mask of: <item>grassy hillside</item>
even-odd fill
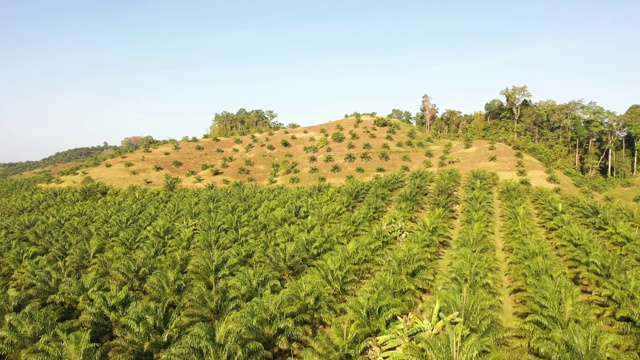
[[[162,187],[165,174],[181,178],[183,187],[204,187],[208,184],[223,185],[236,181],[254,182],[259,184],[310,185],[323,179],[332,184],[342,184],[349,176],[365,181],[379,174],[424,169],[436,170],[443,168],[459,169],[464,173],[478,168],[496,172],[501,179],[513,179],[526,178],[532,185],[547,187],[556,186],[548,182],[544,166],[530,156],[524,155],[519,159],[511,148],[503,144],[492,145],[486,141],[475,141],[466,149],[464,142],[441,140],[432,141],[412,126],[398,121],[392,127],[374,127],[372,118],[366,118],[358,125],[354,117],[316,126],[292,129],[282,129],[275,132],[229,138],[205,139],[194,142],[183,141],[159,146],[147,152],[139,151],[106,161],[97,167],[79,170],[74,176],[62,176],[57,182],[63,186],[82,184],[86,177],[115,187],[125,187],[132,184],[153,187]],[[558,173],[557,178],[563,186],[573,189],[570,181]],[[345,138],[340,142],[338,133]]]

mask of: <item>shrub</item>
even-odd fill
[[[330,163],[334,161],[332,156],[330,155],[326,155],[324,159],[325,164],[326,163]]]
[[[339,143],[343,142],[345,139],[345,137],[343,133],[338,131],[336,132],[334,132],[331,137],[332,141]]]
[[[86,176],[82,179],[81,184],[82,186],[94,183],[96,181],[90,176]]]
[[[464,148],[466,149],[470,149],[472,147],[473,143],[473,139],[469,136],[465,136],[463,142],[464,140]]]
[[[349,132],[350,136],[351,141],[352,140],[356,140],[360,138],[359,137],[355,131],[351,130]]]
[[[129,168],[133,166],[134,164],[131,162],[125,162],[124,165],[125,168]]]
[[[402,141],[398,141],[396,144],[396,147],[401,148],[405,147],[404,146],[404,143]]]
[[[341,172],[341,168],[336,164],[335,164],[331,167],[330,171],[334,173],[338,173]]]
[[[388,143],[383,143],[381,147],[382,149],[386,150],[390,150],[390,147]]]
[[[368,151],[367,153],[366,151],[359,155],[360,159],[366,162],[371,161],[372,159],[372,158]]]
[[[177,143],[174,143],[172,147],[173,149],[173,150],[177,151],[181,148],[180,147],[179,143],[175,142]]]
[[[308,161],[309,159],[309,163],[313,163],[317,162],[317,157],[315,155],[311,155],[310,157],[309,155]]]
[[[325,176],[321,176],[318,178],[318,182],[323,183],[327,181]]]
[[[438,167],[445,167],[446,165],[446,159],[447,159],[445,155],[443,153],[438,159]]]
[[[200,145],[196,145],[195,150],[200,151],[204,150],[204,147]]]
[[[245,159],[245,165],[248,166],[253,166],[254,164],[254,162],[250,159]]]
[[[112,167],[112,164],[109,163],[105,163],[105,167],[108,168]]]
[[[424,156],[428,158],[432,158],[434,155],[432,150],[431,149],[427,149],[426,151],[425,149]]]
[[[523,154],[522,151],[516,151],[515,153],[515,157],[522,159],[523,158]]]
[[[369,138],[374,139],[378,138],[377,137],[375,133],[369,133]]]
[[[326,147],[325,149],[327,153],[332,152],[332,148],[330,147]]]
[[[316,167],[311,167],[309,171],[310,174],[314,174],[318,172],[320,170]]]
[[[178,160],[173,160],[172,163],[173,166],[178,168],[182,166],[184,164]]]
[[[156,164],[152,166],[153,170],[157,172],[162,170],[164,169],[160,166]]]
[[[419,140],[416,144],[417,147],[420,148],[425,148],[426,146],[424,142],[420,141]]]
[[[494,154],[490,156],[488,160],[491,162],[493,162],[497,161],[497,156],[498,155]]]
[[[290,158],[294,156],[290,153],[288,152],[283,155],[288,158]]]
[[[430,168],[434,165],[432,163],[429,159],[425,159],[424,161],[423,159],[423,163],[422,161],[424,167],[426,168]]]
[[[286,139],[282,139],[280,142],[281,146],[286,147],[284,148],[289,147],[292,145],[286,140]]]
[[[405,172],[410,172],[410,168],[407,165],[403,165],[401,168],[402,171]]]
[[[291,140],[296,140],[297,138],[295,134],[292,134],[290,137]]]
[[[266,146],[267,150],[272,151],[276,150],[275,149],[275,147],[271,144],[269,144]]]
[[[391,123],[388,118],[382,117],[376,117],[374,120],[374,125],[380,127],[385,127],[390,125]]]
[[[355,144],[353,142],[349,142],[347,145],[347,149],[350,150],[354,149],[355,148]]]
[[[244,142],[239,138],[235,138],[234,140],[234,144],[241,144]]]
[[[304,146],[303,149],[305,153],[317,153],[318,149],[318,147],[316,146]]]
[[[520,185],[521,184],[527,186],[531,186],[530,180],[528,178],[524,177],[519,180]]]
[[[390,156],[389,155],[386,151],[383,151],[379,153],[379,158],[384,161],[388,161],[390,160]]]
[[[453,143],[451,142],[447,142],[444,147],[444,152],[443,150],[444,155],[449,155],[452,149]]]
[[[415,139],[416,137],[416,133],[415,129],[410,129],[408,133],[409,134],[407,134],[410,139]]]
[[[292,176],[289,180],[289,184],[296,184],[300,183],[300,178],[296,176]]]
[[[394,127],[389,127],[387,130],[387,134],[395,135],[396,133],[396,131]]]
[[[222,180],[222,182],[224,185],[228,185],[232,183],[231,182],[229,179],[225,178]]]
[[[168,156],[170,155],[170,152],[166,151],[165,152],[164,150],[163,155]]]
[[[371,144],[367,142],[365,142],[362,147],[364,148],[362,149],[368,150],[372,148]]]
[[[385,139],[389,141],[393,141],[393,137],[389,134],[387,134],[385,138]]]
[[[210,172],[211,172],[213,176],[218,176],[223,174],[223,173],[220,169],[212,168],[211,167]]]
[[[188,170],[186,173],[186,177],[188,177],[198,174],[193,170]]]
[[[489,146],[489,148],[487,149],[491,150],[495,150],[496,148],[495,141],[493,140],[491,140]]]
[[[240,151],[239,150],[238,148],[232,148],[232,151],[236,153]]]
[[[522,177],[526,177],[527,175],[527,173],[525,169],[518,169],[517,172],[517,176]]]
[[[405,143],[407,147],[412,148],[414,147],[414,144],[412,140],[407,140]]]
[[[382,173],[386,171],[383,167],[378,167],[374,170],[377,171],[375,172]]]
[[[249,174],[250,172],[249,170],[244,167],[240,167],[238,170],[238,174],[245,175]]]
[[[550,174],[547,178],[546,180],[550,183],[553,184],[560,184],[560,182],[556,174]]]
[[[165,174],[164,176],[163,183],[163,188],[168,191],[174,191],[178,186],[181,181],[178,177],[174,177],[169,174]]]
[[[352,153],[347,153],[345,156],[344,161],[349,162],[354,162],[356,160],[356,156]]]
[[[402,161],[407,162],[411,162],[411,158],[408,154],[404,154],[401,158]]]
[[[365,171],[365,169],[361,167],[356,167],[355,171],[358,173],[364,173]]]

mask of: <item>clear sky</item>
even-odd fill
[[[345,113],[375,111],[385,115],[393,108],[417,112],[422,94],[428,93],[441,111],[455,108],[467,113],[483,109],[485,102],[498,97],[501,89],[513,85],[528,85],[534,100],[553,99],[560,102],[576,99],[593,100],[606,108],[620,113],[640,100],[640,1],[426,1],[349,1],[273,1],[15,0],[0,0],[0,162],[36,160],[65,149],[109,143],[118,145],[126,136],[149,135],[159,139],[204,135],[215,113],[226,110],[234,112],[239,108],[276,110],[279,122],[308,125],[340,119]]]

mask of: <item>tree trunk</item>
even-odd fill
[[[611,157],[612,159],[611,152],[611,146],[609,146],[608,153],[608,163],[607,176],[610,177],[611,177]]]
[[[636,175],[637,163],[637,156],[638,152],[637,149],[638,145],[638,141],[635,142],[634,151],[634,166],[633,173],[634,177]]]
[[[576,145],[575,162],[575,168],[578,169],[579,155],[579,140],[577,137],[576,141]]]

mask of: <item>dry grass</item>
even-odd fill
[[[131,184],[161,188],[165,174],[180,177],[183,187],[202,187],[211,183],[221,187],[226,181],[248,181],[251,177],[257,184],[268,184],[273,162],[297,162],[299,173],[285,175],[282,168],[275,180],[277,185],[289,185],[292,177],[298,177],[300,186],[317,183],[321,177],[331,184],[343,184],[349,175],[362,180],[368,180],[379,174],[376,169],[383,167],[386,173],[400,171],[404,165],[411,170],[424,168],[423,161],[428,160],[432,163],[431,170],[438,170],[438,158],[442,153],[447,140],[438,140],[429,144],[425,135],[417,132],[413,147],[406,146],[411,126],[403,123],[391,141],[386,139],[388,127],[374,128],[372,118],[366,118],[356,129],[354,117],[324,124],[294,129],[281,129],[272,134],[257,134],[255,143],[250,136],[220,138],[217,142],[210,139],[203,139],[196,142],[179,141],[180,150],[174,150],[171,144],[162,145],[148,153],[138,151],[121,158],[111,159],[94,168],[82,169],[87,173],[63,177],[60,186],[78,185],[87,176],[115,187],[125,187]],[[495,150],[490,150],[488,141],[474,141],[472,148],[465,149],[462,142],[452,141],[453,145],[448,159],[456,160],[444,166],[458,169],[463,173],[478,168],[496,172],[502,179],[517,179],[515,151],[503,144],[496,144]],[[554,187],[545,180],[544,165],[526,155],[524,159],[532,186]],[[316,145],[322,136],[323,128],[327,133],[330,152],[325,151],[327,147],[319,148],[317,153],[305,153],[304,147]],[[338,126],[344,127],[345,141],[340,143],[332,142],[331,137]],[[223,171],[221,175],[215,176],[208,170],[201,170],[204,163]],[[195,176],[187,177],[186,172],[194,170],[203,180],[198,183],[193,180]],[[365,150],[371,155],[371,161],[364,161],[358,156]],[[222,168],[223,157],[234,157],[227,168]],[[353,162],[345,161],[346,153],[353,153],[357,159]],[[384,151],[388,153],[390,159],[386,161],[379,159],[379,154]],[[335,173],[330,170],[336,163],[342,171]],[[433,157],[429,158],[424,155],[426,149],[431,149]],[[286,140],[292,145],[286,148],[281,145],[281,140]],[[249,174],[239,174],[241,166],[249,170]],[[352,129],[359,138],[352,140],[349,133]],[[182,167],[176,167],[171,164],[175,160],[181,161]],[[309,161],[311,154],[318,158],[314,164]],[[330,155],[334,162],[324,163],[325,158]],[[497,155],[497,161],[488,161],[492,154]],[[351,142],[356,146],[349,151],[346,145]],[[426,148],[416,147],[417,142],[425,143]],[[368,151],[362,148],[368,142],[372,148]],[[255,146],[248,151],[244,148],[250,143]],[[253,161],[253,165],[244,165],[247,159]],[[276,148],[272,152],[267,149],[268,144]],[[154,171],[154,165],[160,166],[162,171]],[[364,168],[363,174],[356,171],[357,167]],[[310,174],[311,167],[316,167],[318,171]],[[126,162],[134,163],[132,167],[125,167]],[[387,151],[382,148],[385,143],[390,147]],[[241,140],[241,144],[235,144],[236,137]],[[223,153],[215,152],[217,148],[223,149]],[[196,150],[196,146],[202,146],[204,150]],[[398,142],[405,144],[400,148]]]

